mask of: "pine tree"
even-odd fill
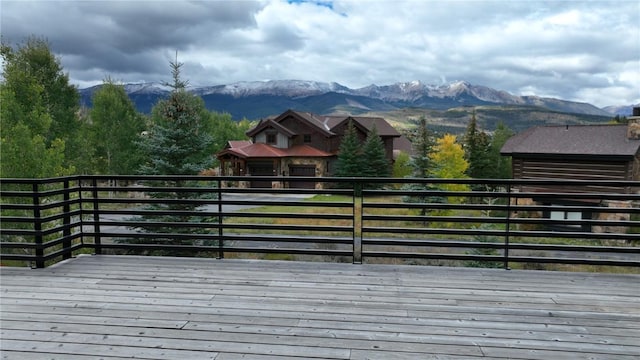
[[[433,150],[434,144],[433,136],[427,127],[425,116],[421,116],[419,120],[415,132],[411,134],[410,138],[413,146],[414,154],[411,159],[411,163],[413,170],[413,176],[417,178],[426,178],[431,177],[432,163],[430,156]],[[441,203],[445,201],[445,198],[428,195],[430,191],[436,190],[432,184],[428,183],[414,183],[404,185],[402,190],[410,190],[415,192],[420,195],[408,196],[403,197],[403,202],[412,203]],[[421,209],[421,215],[426,215],[428,211],[426,207]]]
[[[351,119],[348,123],[347,128],[341,141],[337,158],[335,176],[340,177],[352,177],[361,176],[363,165],[360,142],[357,136],[356,130]]]
[[[415,135],[412,136],[412,142],[414,151],[414,155],[412,158],[412,165],[414,169],[414,176],[420,178],[428,177],[426,176],[430,173],[431,163],[429,155],[432,151],[434,144],[433,138],[426,126],[426,120],[424,116],[420,118]]]
[[[361,176],[366,177],[389,177],[390,173],[390,165],[386,157],[384,145],[374,125],[367,137],[362,147],[362,161],[363,159]],[[379,188],[384,184],[378,183],[366,184],[366,188],[373,189]]]
[[[152,108],[152,127],[147,135],[140,144],[147,157],[146,162],[141,166],[140,173],[150,175],[195,175],[212,165],[212,155],[208,150],[212,140],[210,136],[204,129],[204,123],[206,119],[202,119],[202,113],[206,108],[201,98],[186,91],[186,83],[180,79],[180,71],[181,63],[170,62],[174,83],[166,85],[172,86],[172,91],[168,99],[161,100]]]
[[[464,143],[464,158],[468,163],[469,165],[466,172],[471,178],[491,178],[493,174],[489,153],[490,145],[490,138],[485,132],[478,129],[476,115],[474,110],[466,130],[463,141]]]
[[[390,165],[388,159],[387,161],[384,145],[374,124],[363,145],[362,150],[363,165],[362,176],[367,177],[389,177],[390,173]]]
[[[161,100],[152,109],[152,128],[139,144],[146,155],[146,160],[139,171],[146,175],[197,175],[212,164],[212,155],[209,151],[211,137],[205,130],[203,115],[207,111],[201,98],[189,93],[185,89],[187,82],[180,80],[180,68],[183,64],[176,62],[170,62],[174,83],[166,85],[173,87],[169,99]],[[197,210],[198,205],[189,202],[189,200],[203,197],[199,194],[188,191],[181,191],[180,188],[198,186],[196,182],[183,180],[150,183],[154,185],[176,188],[173,192],[161,192],[149,194],[154,198],[171,200],[166,203],[153,204],[147,209],[169,212],[191,212]],[[167,215],[159,216],[149,215],[137,220],[187,223],[208,222],[215,221],[206,217],[181,215]],[[196,227],[164,227],[149,225],[138,227],[143,232],[191,234],[205,233],[209,230]],[[177,245],[215,245],[206,241],[182,239],[167,235],[164,239],[164,244]],[[183,255],[179,250],[171,252],[153,252],[157,254]],[[176,199],[185,201],[175,203],[171,201]],[[138,240],[138,243],[147,243],[147,240]]]

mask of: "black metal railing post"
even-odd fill
[[[362,264],[363,259],[362,258],[363,226],[363,210],[364,204],[362,184],[355,180],[352,182],[353,194],[352,202],[353,210],[353,264]]]
[[[505,270],[510,270],[509,263],[509,248],[510,242],[511,208],[511,200],[512,202],[511,193],[511,183],[507,183],[507,201],[506,208],[505,231],[504,250],[504,254],[503,265]]]
[[[84,240],[85,233],[84,226],[84,210],[83,187],[83,181],[81,177],[80,176],[77,180],[78,188],[78,198],[79,210],[79,214],[80,242],[83,248],[85,247]]]
[[[99,200],[97,179],[94,177],[92,180],[93,212],[94,230],[94,254],[98,255],[102,254],[100,221]]]
[[[63,181],[64,191],[63,198],[64,202],[63,209],[63,234],[64,240],[62,243],[63,249],[66,249],[62,256],[63,260],[71,258],[71,249],[72,243],[70,238],[71,236],[71,220],[70,193],[70,182],[68,178]]]
[[[222,193],[222,182],[219,178],[217,181],[218,190],[217,193],[218,217],[218,259],[224,259],[224,242],[223,219],[223,207],[222,202],[223,204]]]
[[[39,190],[38,183],[34,182],[32,185],[33,218],[34,220],[34,241],[36,246],[35,251],[35,268],[45,268],[42,226]]]

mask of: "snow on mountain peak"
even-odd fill
[[[170,86],[161,83],[153,82],[142,82],[138,83],[130,83],[124,85],[126,92],[130,94],[139,92],[159,94],[167,92],[172,90]]]
[[[200,96],[213,95],[226,95],[235,98],[254,96],[276,96],[297,99],[313,96],[320,96],[331,92],[345,94],[341,101],[346,102],[350,106],[362,108],[372,107],[370,102],[360,100],[354,97],[366,97],[388,103],[394,106],[435,107],[482,104],[527,105],[545,107],[556,110],[598,115],[608,114],[604,111],[588,104],[580,104],[554,99],[539,98],[534,96],[518,96],[502,91],[479,85],[473,85],[465,81],[457,81],[436,85],[430,85],[418,80],[403,82],[379,86],[374,84],[360,88],[352,89],[334,82],[326,82],[295,80],[271,80],[267,81],[246,81],[229,84],[203,87],[188,87],[187,90]],[[125,90],[128,94],[142,95],[147,94],[164,96],[173,89],[169,86],[159,83],[140,82],[140,83],[125,84]],[[81,90],[87,100],[98,86]],[[609,109],[613,112],[618,109]]]
[[[210,87],[203,87],[196,89],[196,92],[202,95],[217,93],[222,94],[231,95],[235,97],[266,94],[298,97],[305,96],[316,95],[332,91],[343,92],[348,89],[340,84],[333,82],[329,83],[323,82],[299,80],[270,80],[266,81],[246,81],[229,84]]]
[[[408,90],[419,89],[423,88],[422,82],[418,80],[413,80],[413,81],[401,83],[397,84],[404,90]]]

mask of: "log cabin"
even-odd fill
[[[501,149],[501,155],[512,157],[512,178],[517,179],[568,179],[575,180],[640,181],[640,107],[635,107],[626,124],[545,126],[533,127],[510,138]],[[548,211],[537,215],[548,218],[577,220],[586,219],[606,220],[610,216],[616,216],[615,213],[595,213],[591,211],[574,211]],[[596,204],[573,200],[568,198],[564,201],[551,203],[541,195],[528,200],[534,205],[554,205],[578,207],[584,204],[585,208],[594,206],[623,207],[632,206],[625,201],[604,201]],[[605,186],[587,186],[581,188],[549,187],[528,188],[517,188],[516,191],[539,193],[558,191],[591,192],[620,192],[619,188],[609,188]],[[586,224],[581,230],[608,231],[602,228],[592,229]],[[625,193],[638,192],[640,189],[625,187]]]

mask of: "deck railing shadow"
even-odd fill
[[[373,178],[155,176],[72,176],[52,179],[1,179],[1,258],[3,266],[24,263],[40,268],[82,253],[106,253],[217,257],[251,257],[350,262],[354,263],[388,261],[405,263],[509,268],[515,264],[556,264],[640,267],[640,182],[559,180],[407,179]],[[271,188],[251,188],[252,184],[272,184]]]

